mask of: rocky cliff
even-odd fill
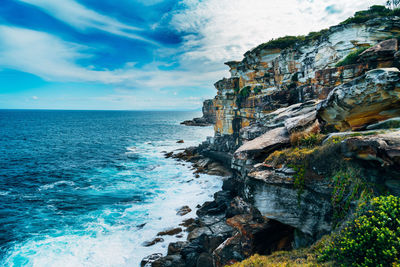
[[[230,67],[231,77],[216,82],[217,96],[207,106],[215,108],[215,136],[185,156],[192,159],[201,155],[229,166],[234,174],[224,182],[223,191],[216,193],[214,201],[203,205],[197,212],[198,220],[189,226],[189,240],[176,251],[163,258],[155,259],[153,266],[222,266],[242,260],[255,253],[267,254],[276,250],[299,248],[311,244],[323,236],[331,232],[350,216],[359,202],[382,193],[400,194],[400,90],[399,17],[380,17],[358,24],[352,23],[333,27],[298,40],[286,47],[271,47],[271,42],[261,45],[245,53],[243,60],[224,63]]]
[[[212,99],[208,99],[203,102],[203,106],[202,109],[203,116],[199,118],[195,118],[191,120],[187,120],[181,123],[182,124],[189,126],[207,126],[215,124],[216,120],[216,110],[214,105],[214,101]]]

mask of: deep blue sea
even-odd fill
[[[157,252],[166,253],[168,243],[177,237],[165,237],[165,242],[146,248],[142,243],[155,237],[160,230],[178,225],[183,219],[195,216],[195,206],[211,198],[222,185],[221,178],[205,175],[195,179],[189,164],[164,158],[163,152],[198,144],[213,132],[211,127],[191,127],[179,125],[181,121],[199,116],[198,112],[81,111],[9,110],[0,110],[0,266],[138,266],[142,257]],[[194,210],[183,217],[176,215],[176,209],[187,204]],[[182,145],[175,142],[181,139],[185,140]]]

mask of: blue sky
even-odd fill
[[[0,108],[84,109],[175,110],[200,108],[203,100],[215,96],[214,82],[229,75],[223,62],[230,60],[240,60],[245,52],[258,44],[280,36],[304,34],[334,25],[348,17],[358,10],[366,8],[374,4],[383,4],[387,1],[368,0],[364,1],[342,0],[288,0],[282,1],[266,0],[113,0],[1,0],[0,11]]]

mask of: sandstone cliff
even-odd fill
[[[224,182],[223,191],[216,193],[214,201],[203,205],[197,212],[199,219],[189,226],[189,240],[176,251],[163,258],[156,259],[154,266],[222,266],[242,260],[255,253],[266,254],[276,250],[299,248],[311,244],[340,225],[349,216],[360,201],[385,192],[400,196],[400,70],[399,34],[400,18],[394,16],[375,18],[359,24],[354,23],[339,25],[295,41],[285,48],[273,47],[268,43],[259,46],[245,53],[243,60],[224,63],[230,67],[231,77],[216,82],[217,96],[208,103],[204,117],[208,117],[210,107],[215,109],[215,136],[210,138],[199,147],[188,152],[186,157],[191,160],[201,155],[220,162],[231,168],[233,175]]]

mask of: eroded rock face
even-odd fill
[[[383,166],[394,166],[400,169],[400,131],[394,131],[385,133],[373,135],[358,136],[352,137],[345,139],[342,143],[342,150],[345,155],[351,157],[356,157],[363,160],[374,161],[379,162]]]
[[[362,61],[367,62],[370,64],[376,64],[376,67],[382,68],[383,67],[390,67],[393,60],[395,54],[398,50],[398,40],[394,38],[391,39],[387,40],[386,40],[368,49],[361,54],[360,57],[359,61]]]
[[[400,116],[400,71],[396,68],[390,68],[388,69],[380,69],[372,70],[348,83],[343,84],[335,88],[329,95],[326,100],[322,101],[318,107],[318,116],[324,121],[327,126],[332,126],[341,131],[361,129],[367,125],[395,117]]]
[[[235,157],[240,158],[242,157],[245,158],[246,154],[263,152],[267,152],[280,147],[284,146],[290,142],[289,135],[285,127],[280,127],[271,130],[260,136],[252,140],[247,142],[237,149],[234,154]]]
[[[397,35],[400,24],[400,19],[396,17],[374,19],[362,24],[339,25],[332,27],[318,40],[311,41],[294,48],[282,49],[265,49],[261,46],[246,53],[242,61],[233,61],[225,63],[230,67],[231,77],[222,79],[215,84],[217,95],[214,100],[214,105],[216,109],[216,116],[215,131],[220,135],[235,135],[241,129],[261,120],[274,110],[285,107],[289,105],[314,99],[324,99],[332,89],[361,75],[367,71],[379,67],[391,67],[397,65],[396,56],[392,54],[397,51],[397,41],[393,39],[384,42],[379,45],[364,52],[362,59],[359,63],[335,68],[336,63],[355,50],[369,45],[373,46],[390,37]]]
[[[181,123],[181,124],[189,126],[207,126],[212,125],[215,123],[216,119],[216,109],[214,104],[214,100],[210,99],[209,100],[205,100],[203,103],[202,111],[203,115],[201,118],[195,118],[191,120],[187,120]]]

